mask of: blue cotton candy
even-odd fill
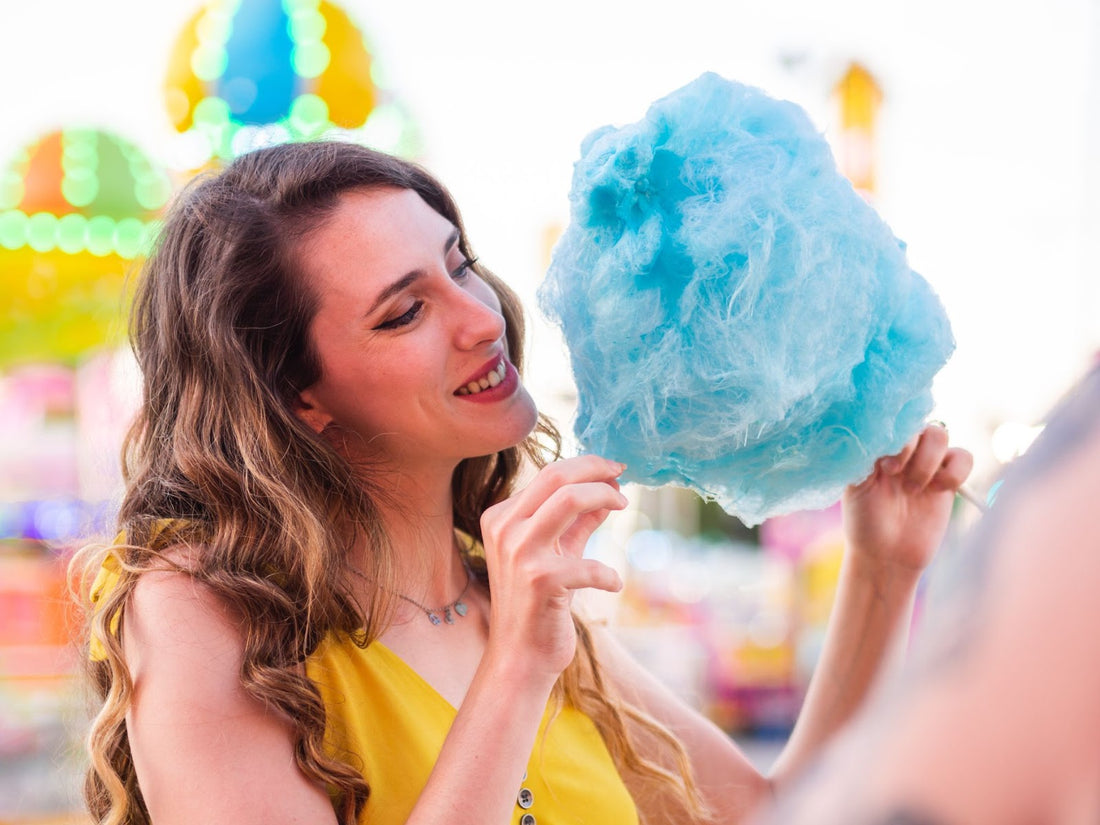
[[[620,128],[605,127],[586,137],[571,185],[571,222],[558,245],[538,297],[545,313],[560,325],[570,352],[579,401],[575,432],[584,449],[628,464],[626,480],[653,486],[672,484],[690,487],[750,525],[780,513],[828,506],[850,484],[868,476],[877,457],[898,451],[921,426],[932,407],[931,381],[955,347],[944,309],[926,281],[908,267],[903,245],[836,168],[828,146],[801,108],[709,73],[652,105],[642,121]]]

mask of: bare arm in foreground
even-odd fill
[[[960,825],[1046,823],[1085,825],[1100,821],[1100,655],[1095,636],[1100,622],[1100,408],[1100,371],[1094,370],[1053,418],[1043,435],[1009,473],[993,508],[932,590],[932,601],[913,664],[902,683],[877,698],[764,822],[785,825],[806,823]]]

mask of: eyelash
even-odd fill
[[[401,315],[383,322],[375,327],[375,330],[388,330],[403,327],[413,322],[419,314],[425,303],[421,300],[417,300],[408,310]],[[451,275],[453,280],[461,282],[468,276],[473,265],[477,262],[477,258],[466,259]]]
[[[464,279],[467,277],[471,269],[478,259],[474,258],[465,260],[451,275],[452,279],[458,281]]]
[[[413,322],[423,306],[423,301],[417,300],[405,313],[395,318],[383,322],[377,325],[374,329],[381,331],[398,328]]]

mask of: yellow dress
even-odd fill
[[[327,713],[326,745],[331,755],[359,769],[372,789],[359,821],[360,825],[403,825],[418,799],[456,715],[456,709],[389,648],[377,640],[364,648],[331,633],[306,661],[307,674],[319,687]],[[549,703],[544,714],[510,822],[516,825],[638,825],[635,805],[618,773],[603,740],[589,717],[568,705],[555,716]],[[92,588],[92,600],[97,603],[118,581],[118,561],[108,556]],[[90,657],[100,660],[104,655],[101,643],[92,638]]]
[[[338,643],[331,635],[307,661],[307,674],[320,688],[328,715],[326,740],[332,754],[359,767],[371,787],[371,795],[359,821],[363,825],[400,825],[404,824],[432,770],[457,710],[383,643],[375,641],[363,650],[349,641]],[[520,825],[636,825],[638,818],[633,801],[621,780],[602,739],[591,720],[578,710],[566,706],[548,726],[552,710],[547,706],[521,788],[517,788],[517,800],[511,822]]]

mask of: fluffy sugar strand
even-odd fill
[[[828,506],[846,486],[867,476],[876,457],[896,451],[917,431],[932,407],[931,381],[955,347],[946,314],[930,286],[908,266],[903,244],[837,170],[828,146],[801,108],[713,74],[707,74],[653,104],[642,121],[619,128],[604,127],[586,138],[572,178],[571,218],[539,293],[542,310],[562,327],[580,399],[574,430],[584,449],[628,464],[627,480],[653,486],[673,484],[690,487],[751,525],[782,512]]]

